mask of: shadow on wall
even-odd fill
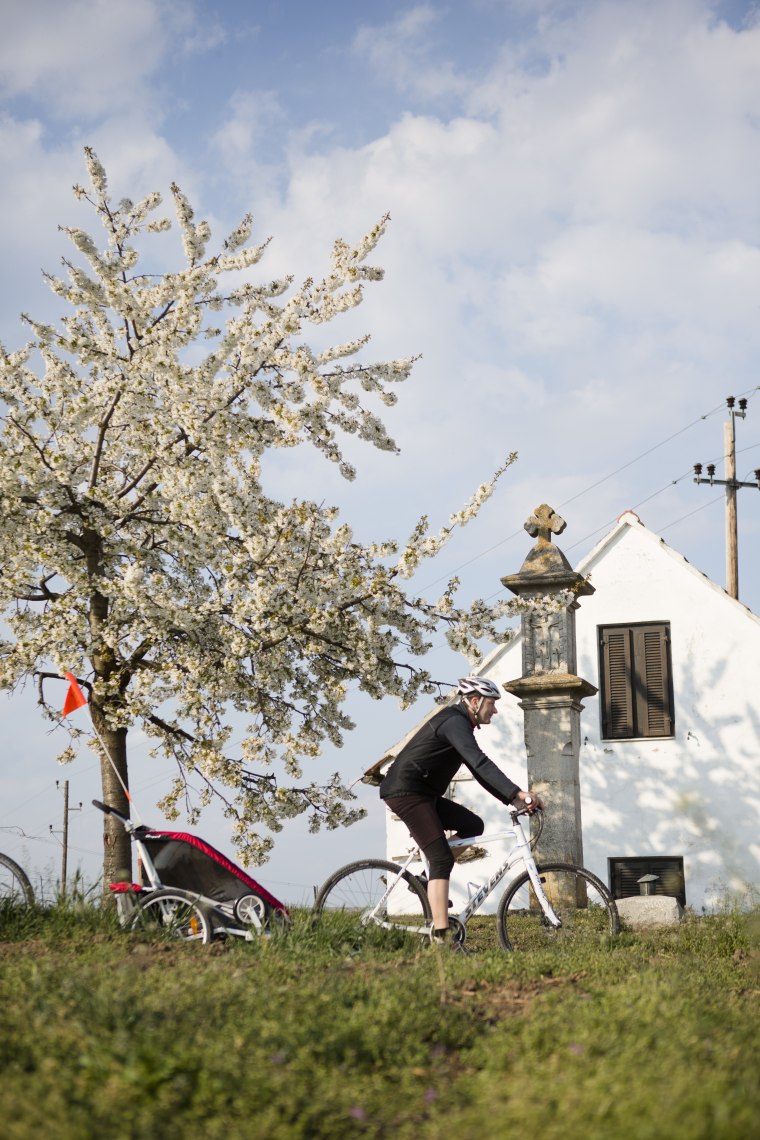
[[[681,663],[675,698],[675,737],[612,741],[601,739],[598,697],[588,700],[583,712],[580,762],[585,862],[607,879],[607,858],[621,856],[684,856],[687,903],[698,909],[716,907],[729,896],[751,896],[760,881],[760,846],[757,839],[760,820],[760,718],[746,695],[748,688],[736,686],[736,673],[727,659],[714,661],[707,679],[695,677],[693,665]],[[582,664],[586,676],[596,675],[596,667],[587,660]],[[710,694],[710,701],[699,699],[699,692]]]

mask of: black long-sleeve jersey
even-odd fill
[[[520,790],[487,756],[474,740],[474,727],[466,710],[461,704],[444,708],[429,720],[402,749],[389,769],[379,789],[380,796],[384,799],[410,794],[442,796],[463,762],[477,781],[493,796],[505,804],[511,803]]]

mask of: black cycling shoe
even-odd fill
[[[430,945],[444,951],[470,956],[473,953],[462,943],[450,938],[436,938],[434,935],[430,940]]]

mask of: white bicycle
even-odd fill
[[[532,949],[549,941],[573,943],[597,943],[618,934],[620,928],[617,907],[607,887],[587,869],[563,862],[535,863],[529,839],[519,818],[526,812],[509,807],[510,825],[506,832],[448,841],[452,849],[473,845],[482,846],[508,837],[513,843],[505,860],[483,885],[471,884],[471,896],[461,912],[448,918],[453,940],[464,947],[468,922],[509,872],[513,873],[501,899],[496,917],[499,942],[505,951]],[[359,927],[373,926],[404,931],[428,940],[432,933],[432,915],[427,894],[427,865],[422,851],[415,845],[401,864],[372,858],[345,865],[326,880],[319,891],[313,909],[317,919],[337,912],[356,920]]]

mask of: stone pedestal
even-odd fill
[[[597,692],[596,686],[576,675],[575,613],[579,597],[595,592],[586,579],[574,572],[562,553],[551,541],[551,535],[561,533],[567,524],[544,503],[526,523],[524,528],[539,539],[517,574],[502,578],[502,583],[519,597],[523,605],[522,628],[522,654],[523,676],[502,686],[518,698],[523,711],[529,787],[542,796],[546,805],[545,825],[537,853],[538,861],[561,861],[583,865],[579,771],[581,699]]]
[[[627,929],[643,929],[659,926],[674,926],[679,924],[685,912],[675,897],[658,895],[660,896],[635,896],[616,900],[622,928]]]

